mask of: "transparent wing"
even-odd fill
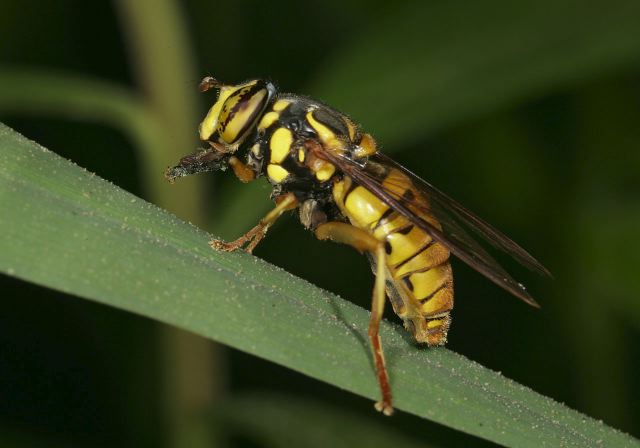
[[[388,157],[380,153],[370,156],[366,161],[347,158],[346,153],[325,151],[319,148],[318,156],[334,164],[355,182],[369,190],[389,206],[445,246],[457,257],[499,286],[532,306],[540,307],[522,284],[517,281],[478,243],[477,239],[484,241],[510,256],[525,267],[544,275],[550,276],[549,271],[531,255],[509,238],[457,202]],[[416,194],[410,196],[398,194],[409,184]],[[433,217],[439,222],[441,229],[423,218],[425,214]],[[387,176],[391,170],[396,170],[402,176]],[[398,184],[392,185],[394,178]],[[474,234],[476,238],[471,237],[470,233]]]

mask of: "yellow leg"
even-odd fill
[[[342,222],[328,222],[317,227],[316,234],[317,238],[323,240],[328,239],[350,245],[361,252],[366,251],[373,253],[376,259],[376,277],[372,297],[371,316],[368,331],[372,349],[373,357],[382,398],[375,406],[377,410],[388,416],[393,415],[392,395],[379,332],[380,323],[383,315],[386,295],[385,291],[386,275],[386,253],[383,244],[366,231]]]
[[[227,243],[219,240],[212,240],[208,243],[214,250],[231,251],[239,249],[246,245],[245,251],[251,253],[255,248],[259,242],[263,239],[271,225],[286,211],[294,209],[298,206],[298,201],[292,193],[288,193],[275,199],[277,206],[272,210],[254,227],[236,240]]]
[[[331,240],[340,243],[349,245],[353,247],[361,253],[366,251],[375,252],[377,246],[381,244],[378,240],[369,233],[363,230],[343,222],[328,222],[318,226],[315,232],[316,237],[320,240]]]

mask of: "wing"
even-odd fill
[[[378,153],[365,159],[353,160],[344,152],[332,152],[317,148],[317,156],[331,162],[355,182],[369,190],[390,207],[427,233],[450,250],[454,255],[499,286],[532,306],[539,307],[538,303],[534,300],[522,284],[516,281],[468,232],[474,233],[476,237],[510,256],[525,267],[544,275],[550,276],[549,271],[539,262],[516,243],[489,224],[475,215],[460,204],[385,155]],[[425,200],[409,199],[399,193],[406,184],[406,180],[401,178],[403,185],[390,185],[390,179],[396,176],[386,177],[390,170],[396,170],[409,180],[411,185]],[[439,222],[441,229],[419,216],[425,214],[433,217]]]

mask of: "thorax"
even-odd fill
[[[248,164],[258,173],[266,176],[273,185],[286,191],[303,192],[323,191],[329,189],[334,176],[339,174],[334,165],[314,155],[305,144],[313,139],[328,149],[349,152],[356,142],[359,135],[357,128],[346,116],[318,102],[302,97],[284,94],[279,96],[267,109],[258,122],[253,138],[248,139]]]

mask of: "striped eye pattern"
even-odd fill
[[[224,143],[231,145],[241,142],[248,133],[254,126],[266,107],[271,96],[269,86],[262,80],[255,80],[239,86],[232,92],[228,95],[223,104],[218,117],[217,129],[217,133]]]

